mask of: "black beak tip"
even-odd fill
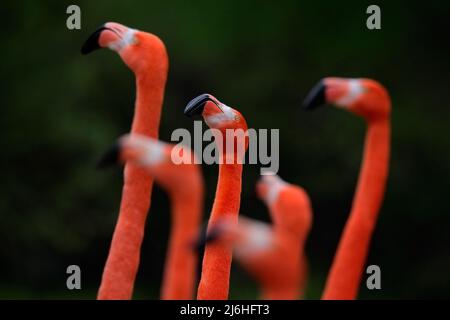
[[[83,45],[81,49],[81,54],[85,55],[100,48],[99,41],[99,39],[101,32],[107,28],[104,25],[100,27],[90,35]]]
[[[321,80],[312,88],[304,100],[302,104],[303,109],[308,110],[312,110],[326,103],[326,99],[325,94],[326,86],[323,80]]]
[[[208,231],[207,232],[206,227],[203,227],[199,237],[196,241],[193,242],[192,247],[195,251],[199,252],[209,243],[215,242],[215,241],[219,239],[220,235],[220,233],[218,229],[217,228],[213,228]]]
[[[211,95],[209,94],[202,94],[193,99],[189,102],[185,108],[184,113],[185,115],[189,117],[202,114],[205,104],[209,101],[214,101]]]
[[[117,164],[119,162],[120,152],[120,144],[116,143],[113,145],[107,150],[102,155],[97,163],[96,168],[99,169],[103,169],[110,166]]]

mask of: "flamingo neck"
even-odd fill
[[[379,211],[383,200],[388,173],[388,168],[390,144],[390,119],[379,119],[368,123],[363,160],[351,212],[345,227],[333,262],[322,298],[327,299],[356,299],[373,231],[375,227]]]
[[[152,189],[153,180],[145,169],[127,163],[124,170],[124,182],[119,217],[114,232],[108,257],[106,262],[98,295],[98,299],[131,299],[136,275],[140,258],[140,250],[143,239],[145,223],[150,204],[150,197]],[[164,92],[167,74],[167,57],[163,57],[158,63],[150,63],[147,69],[136,74],[136,80],[137,90],[134,117],[131,132],[144,134],[157,139]]]
[[[310,229],[312,218],[312,214],[309,200],[298,202],[299,198],[303,195],[299,193],[297,189],[291,188],[283,192],[278,199],[269,205],[269,209],[272,219],[273,241],[277,243],[276,250],[278,257],[272,256],[271,260],[278,261],[278,273],[283,276],[273,278],[273,272],[272,268],[266,269],[267,274],[264,281],[260,281],[262,299],[278,300],[283,299],[292,300],[303,296],[305,286],[307,279],[307,261],[304,249],[304,245]],[[297,219],[291,219],[297,215]]]
[[[132,125],[131,132],[137,134],[141,134],[149,136],[153,138],[158,138],[158,134],[161,114],[161,107],[163,103],[164,92],[166,80],[166,74],[156,73],[152,70],[148,70],[145,72],[136,73],[136,96],[135,111]]]
[[[266,280],[261,282],[261,298],[265,300],[294,300],[299,299],[300,295],[303,291],[305,282],[306,272],[303,272],[303,265],[305,257],[304,250],[304,244],[299,237],[298,234],[294,234],[289,230],[274,227],[274,241],[277,245],[278,255],[271,258],[279,261],[278,272],[283,275],[280,277],[273,277],[273,268],[267,269],[268,274]]]
[[[168,253],[165,266],[163,282],[161,294],[161,299],[166,300],[186,300],[193,299],[194,295],[194,284],[196,280],[196,267],[197,255],[192,246],[193,242],[198,235],[202,209],[203,197],[203,190],[200,184],[187,187],[191,188],[188,193],[173,192],[170,196],[172,205],[172,219]]]
[[[299,290],[297,286],[294,287],[282,288],[262,287],[262,292],[261,299],[264,300],[297,300],[299,296]]]
[[[231,244],[218,242],[214,242],[206,245],[203,261],[201,278],[197,294],[197,298],[202,300],[207,299],[223,300],[228,299],[230,272],[232,257],[232,249]],[[218,181],[215,198],[209,221],[208,230],[212,226],[219,220],[225,217],[233,219],[237,223],[239,213],[243,166],[240,164],[220,164]]]

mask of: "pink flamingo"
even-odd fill
[[[291,300],[300,298],[303,294],[307,276],[307,262],[304,250],[304,245],[310,230],[312,221],[312,211],[308,195],[301,187],[287,183],[276,175],[268,175],[261,178],[257,185],[258,196],[268,205],[272,221],[272,225],[244,217],[240,217],[237,225],[226,219],[219,221],[206,237],[206,242],[222,242],[234,244],[234,255],[238,261],[257,281],[261,288],[263,299],[274,300]]]
[[[357,186],[353,201],[352,208],[339,243],[335,257],[329,273],[322,299],[356,299],[373,231],[376,225],[378,214],[383,201],[388,174],[390,146],[390,119],[391,103],[387,90],[379,83],[370,79],[351,79],[330,77],[322,80],[311,90],[304,102],[304,107],[311,109],[326,103],[333,104],[364,118],[368,126],[365,143],[363,159]]]
[[[131,133],[143,135],[154,138],[158,137],[159,124],[168,69],[168,59],[165,47],[162,41],[156,35],[133,29],[117,23],[110,22],[103,25],[90,36],[82,47],[82,53],[86,54],[100,48],[106,47],[118,52],[123,61],[135,73],[137,90],[134,117],[131,129]],[[124,182],[119,216],[114,232],[108,257],[106,262],[98,295],[98,299],[131,299],[136,275],[140,258],[140,249],[144,234],[145,223],[150,204],[150,198],[153,182],[152,177],[145,169],[132,164],[126,164],[124,171]]]
[[[178,146],[164,143],[155,139],[140,135],[134,134],[121,137],[116,145],[105,154],[100,163],[102,165],[114,164],[119,161],[126,163],[132,163],[147,170],[159,185],[168,192],[171,202],[172,211],[171,216],[172,223],[167,260],[166,261],[161,293],[161,298],[165,300],[185,300],[193,298],[196,275],[196,267],[197,255],[190,245],[194,237],[198,234],[202,211],[204,187],[200,167],[194,162],[175,164],[172,159],[172,154],[185,158],[193,159],[193,154],[189,148],[185,147],[177,150]]]

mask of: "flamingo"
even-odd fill
[[[156,181],[160,185],[169,193],[172,205],[172,218],[171,235],[169,243],[169,250],[162,283],[161,298],[165,300],[183,300],[192,299],[194,295],[194,285],[196,278],[196,267],[197,255],[191,248],[189,244],[198,232],[201,218],[204,188],[200,167],[193,161],[188,163],[174,164],[171,156],[175,146],[142,135],[135,134],[122,136],[116,144],[106,153],[100,162],[101,166],[115,163],[119,160],[123,162],[129,162],[146,169]],[[192,158],[192,151],[186,147],[177,150],[184,157]]]
[[[297,299],[303,295],[307,273],[307,263],[304,251],[304,244],[310,230],[312,221],[312,212],[309,197],[303,188],[286,182],[276,175],[265,175],[257,182],[257,195],[268,205],[273,225],[240,216],[238,225],[231,224],[226,220],[220,221],[206,238],[206,242],[218,241],[223,242],[229,242],[234,244],[234,254],[239,262],[257,281],[260,285],[262,293],[262,299],[275,300],[290,300]]]
[[[330,103],[354,113],[364,118],[368,126],[366,135],[363,159],[357,186],[353,201],[352,208],[341,237],[339,245],[327,279],[322,299],[356,299],[372,235],[383,200],[388,173],[388,168],[390,144],[390,117],[391,105],[388,93],[380,83],[370,79],[354,79],[329,77],[322,80],[311,90],[304,102],[304,108],[312,109],[325,103]]]
[[[202,115],[207,125],[212,129],[219,154],[219,172],[216,193],[208,224],[209,231],[217,221],[227,216],[233,223],[237,223],[239,212],[242,180],[243,160],[248,144],[248,136],[239,134],[247,132],[247,125],[244,117],[236,110],[222,103],[211,94],[203,94],[190,101],[186,107],[184,112],[186,116]],[[230,271],[232,256],[232,246],[222,243],[206,244],[202,267],[201,277],[196,297],[201,300],[209,299],[222,300],[228,299]],[[235,143],[232,151],[225,147],[231,142]],[[227,132],[235,134],[233,137],[227,136]]]
[[[117,23],[108,22],[95,31],[87,40],[83,46],[81,52],[87,54],[97,49],[107,47],[119,53],[123,61],[135,74],[137,88],[134,117],[131,129],[131,133],[144,135],[154,138],[158,137],[159,124],[168,69],[168,59],[165,47],[162,41],[156,35],[133,29]],[[108,257],[105,265],[97,299],[131,299],[136,275],[140,258],[140,250],[144,234],[145,223],[150,204],[150,198],[153,182],[151,175],[143,168],[128,163],[124,169],[124,181],[120,211],[114,232]]]

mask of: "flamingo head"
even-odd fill
[[[151,174],[159,184],[169,192],[175,192],[182,195],[198,192],[203,188],[202,183],[200,169],[193,162],[183,163],[175,163],[172,159],[172,153],[174,146],[146,136],[137,134],[123,135],[102,157],[98,164],[99,168],[119,163],[130,163],[145,168],[147,172]],[[182,158],[184,152],[191,158],[194,156],[189,148],[184,146],[180,149],[176,150]]]
[[[108,48],[119,53],[123,61],[135,72],[143,69],[147,69],[149,64],[157,61],[159,62],[167,60],[165,47],[162,41],[156,36],[152,34],[127,27],[121,24],[113,22],[108,22],[103,25],[93,32],[85,42],[81,50],[82,54],[87,54],[95,50],[102,48]]]
[[[264,175],[260,178],[256,184],[256,190],[257,196],[269,206],[273,205],[277,200],[281,191],[285,188],[289,186],[289,184],[283,180],[277,175],[273,174],[274,175]]]
[[[240,112],[226,105],[210,94],[202,94],[190,101],[184,110],[184,114],[188,116],[198,115],[202,115],[207,125],[212,129],[217,129],[224,131],[227,129],[240,129],[247,130],[247,127],[245,119]]]
[[[170,161],[170,150],[166,144],[157,140],[143,135],[134,134],[132,135],[124,135],[102,156],[98,164],[100,168],[122,162],[122,163],[129,162],[149,168],[153,168],[166,162]]]
[[[371,79],[359,78],[346,78],[328,77],[319,81],[308,94],[303,103],[304,109],[311,110],[321,105],[328,104],[332,104],[340,108],[346,109],[368,120],[379,118],[385,118],[389,116],[390,112],[390,98],[385,88],[379,83]]]
[[[210,129],[215,129],[213,132],[216,143],[222,144],[224,152],[229,151],[226,148],[228,141],[234,141],[234,155],[245,151],[248,146],[248,137],[246,120],[240,112],[226,105],[210,94],[202,94],[189,102],[184,110],[184,114],[188,116],[202,115],[204,120]],[[217,131],[220,131],[221,135],[216,135]]]
[[[310,227],[312,216],[309,198],[305,191],[300,187],[286,182],[277,175],[263,175],[256,184],[256,191],[259,198],[266,203],[270,210],[271,217],[275,225],[294,234],[305,234]]]

